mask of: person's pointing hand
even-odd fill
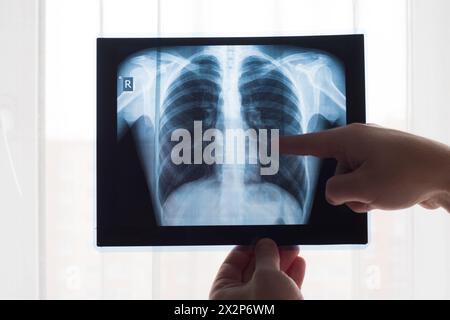
[[[450,213],[450,148],[445,145],[420,137],[406,133],[370,125],[354,124],[348,126],[315,133],[280,138],[280,152],[285,154],[310,155],[322,158],[335,158],[338,162],[335,176],[327,181],[326,197],[331,205],[346,205],[356,212],[364,212],[374,209],[392,210],[405,208],[418,204],[430,209],[445,207]]]

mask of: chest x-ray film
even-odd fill
[[[362,36],[349,36],[254,38],[98,39],[98,242],[100,246],[217,244],[250,243],[260,237],[272,237],[280,243],[290,244],[311,243],[350,244],[367,242],[367,216],[352,214],[346,207],[331,207],[324,198],[326,180],[333,175],[336,162],[313,157],[287,156],[279,153],[278,137],[316,132],[346,125],[351,122],[364,122],[364,61]]]

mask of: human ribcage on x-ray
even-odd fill
[[[308,222],[320,168],[320,160],[309,157],[280,156],[278,172],[274,175],[260,175],[261,163],[250,164],[248,152],[245,156],[245,164],[214,163],[176,164],[171,160],[171,152],[178,141],[171,141],[171,135],[175,129],[184,128],[194,137],[194,121],[202,121],[202,133],[211,128],[253,130],[267,129],[270,138],[270,129],[278,129],[281,136],[307,133],[345,124],[345,77],[343,69],[338,60],[330,55],[312,50],[273,46],[224,46],[162,48],[159,57],[154,50],[147,50],[125,61],[118,76],[133,76],[137,85],[142,84],[132,95],[118,92],[118,118],[119,138],[121,128],[127,128],[145,116],[154,128],[156,165],[146,166],[148,183],[156,195],[160,225],[225,225],[304,224]],[[140,152],[144,164],[153,161],[148,152]],[[144,149],[153,144],[140,144],[138,136],[138,148]],[[202,150],[210,143],[201,140]],[[194,149],[196,139],[192,139],[190,148]],[[194,163],[193,152],[190,161]],[[138,132],[149,132],[143,129]]]
[[[163,111],[160,122],[160,130],[159,134],[160,148],[159,156],[160,160],[159,195],[161,203],[165,202],[170,193],[183,184],[210,176],[214,171],[214,167],[206,165],[191,165],[185,164],[175,165],[171,160],[171,150],[177,142],[171,141],[171,133],[178,128],[185,128],[194,136],[194,121],[202,121],[204,129],[215,128],[220,110],[221,74],[218,60],[214,56],[204,55],[196,58],[180,71],[179,75],[168,88],[163,106]]]
[[[301,134],[301,106],[299,106],[299,99],[292,82],[274,63],[266,58],[255,56],[250,56],[242,61],[242,71],[239,82],[239,90],[241,97],[241,113],[246,125],[250,128],[259,129],[279,129],[281,136]],[[260,176],[258,169],[247,166],[250,172],[246,179],[248,183],[258,183],[260,179],[277,185],[289,192],[299,202],[300,208],[304,207],[308,186],[306,178],[304,159],[300,157],[290,156],[281,156],[279,172],[275,175],[268,175]]]

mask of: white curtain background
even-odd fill
[[[181,248],[99,249],[95,247],[95,190],[96,38],[100,36],[148,37],[159,36],[254,36],[365,33],[366,39],[367,117],[370,122],[419,134],[450,144],[450,81],[447,77],[450,73],[450,2],[445,0],[155,0],[0,0],[0,38],[2,42],[0,65],[0,250],[0,298],[113,299],[207,299],[210,284],[221,262],[231,247]],[[417,207],[394,213],[374,212],[370,218],[370,244],[365,248],[319,247],[301,247],[302,253],[308,263],[303,292],[306,298],[374,299],[379,298],[450,298],[450,217],[442,209],[430,214]]]

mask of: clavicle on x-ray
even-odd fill
[[[272,45],[230,45],[226,46],[190,46],[168,47],[141,51],[124,60],[118,71],[117,122],[119,140],[130,129],[144,170],[159,224],[164,226],[308,224],[321,164],[318,158],[278,155],[277,137],[318,131],[344,125],[346,120],[345,76],[343,67],[338,59],[328,53],[306,48]]]

